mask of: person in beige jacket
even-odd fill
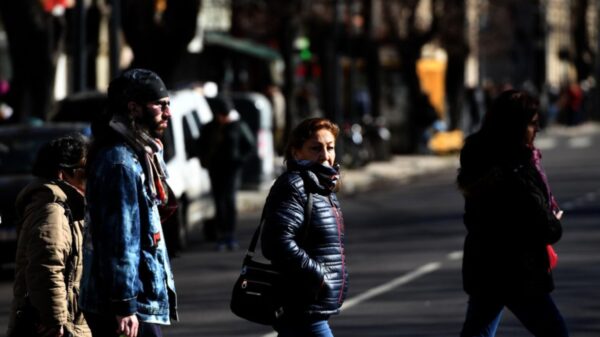
[[[87,143],[83,136],[74,135],[54,139],[43,146],[38,153],[32,172],[37,178],[23,189],[17,197],[16,208],[20,221],[17,225],[18,240],[16,258],[15,280],[13,290],[13,299],[8,330],[8,336],[22,337],[25,333],[18,326],[30,327],[35,336],[68,337],[91,337],[91,333],[77,304],[77,299],[82,271],[82,252],[85,178],[83,169],[87,152]],[[30,315],[23,319],[18,319],[24,312],[25,307],[30,308]],[[26,321],[21,326],[18,321]]]

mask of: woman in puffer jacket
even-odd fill
[[[508,90],[498,96],[487,113],[480,130],[467,138],[460,157],[460,169],[457,181],[465,200],[464,223],[468,232],[464,244],[463,267],[463,286],[470,298],[461,337],[493,337],[500,321],[504,307],[508,308],[535,337],[564,337],[569,336],[564,321],[550,294],[554,287],[548,246],[558,241],[562,233],[561,219],[562,214],[552,196],[539,160],[539,152],[534,146],[534,140],[539,127],[539,109],[537,100],[522,91]]]
[[[287,169],[276,181],[271,189],[265,205],[265,222],[261,239],[263,255],[285,276],[284,290],[281,296],[283,303],[283,313],[273,327],[281,337],[299,336],[306,337],[333,337],[328,321],[330,315],[338,314],[348,289],[348,275],[345,263],[344,238],[344,223],[338,200],[335,194],[339,179],[339,172],[335,162],[335,143],[339,130],[335,124],[326,119],[313,118],[302,121],[293,131],[285,155]],[[305,224],[305,210],[310,192],[313,199],[309,222]]]
[[[87,152],[87,144],[82,137],[67,136],[53,140],[42,147],[38,153],[32,172],[37,178],[20,192],[16,202],[16,208],[21,222],[17,225],[18,237],[13,299],[7,336],[14,337],[22,337],[26,335],[61,337],[91,337],[91,333],[82,313],[78,308],[77,299],[82,271],[82,255],[85,177],[83,169]]]

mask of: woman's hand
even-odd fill
[[[556,218],[556,219],[561,220],[562,216],[563,216],[564,212],[563,210],[559,210],[555,212],[554,213],[554,214]]]

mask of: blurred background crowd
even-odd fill
[[[281,152],[290,129],[300,120],[309,116],[326,116],[342,126],[341,149],[343,164],[357,167],[371,160],[385,159],[392,153],[452,152],[460,148],[463,136],[477,127],[488,103],[500,90],[510,87],[524,89],[540,97],[544,110],[543,125],[554,123],[572,125],[600,117],[596,84],[600,70],[598,52],[600,1],[584,0],[289,0],[0,0],[0,118],[4,123],[48,121],[62,119],[84,120],[99,110],[108,81],[128,67],[142,67],[157,71],[172,91],[182,88],[212,88],[203,95],[226,94],[249,92],[265,95],[271,105],[270,124],[276,152]]]

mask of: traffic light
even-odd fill
[[[304,61],[310,61],[312,58],[312,53],[310,49],[310,40],[305,36],[300,36],[294,41],[294,45],[295,49],[299,51],[299,55],[301,60]]]

